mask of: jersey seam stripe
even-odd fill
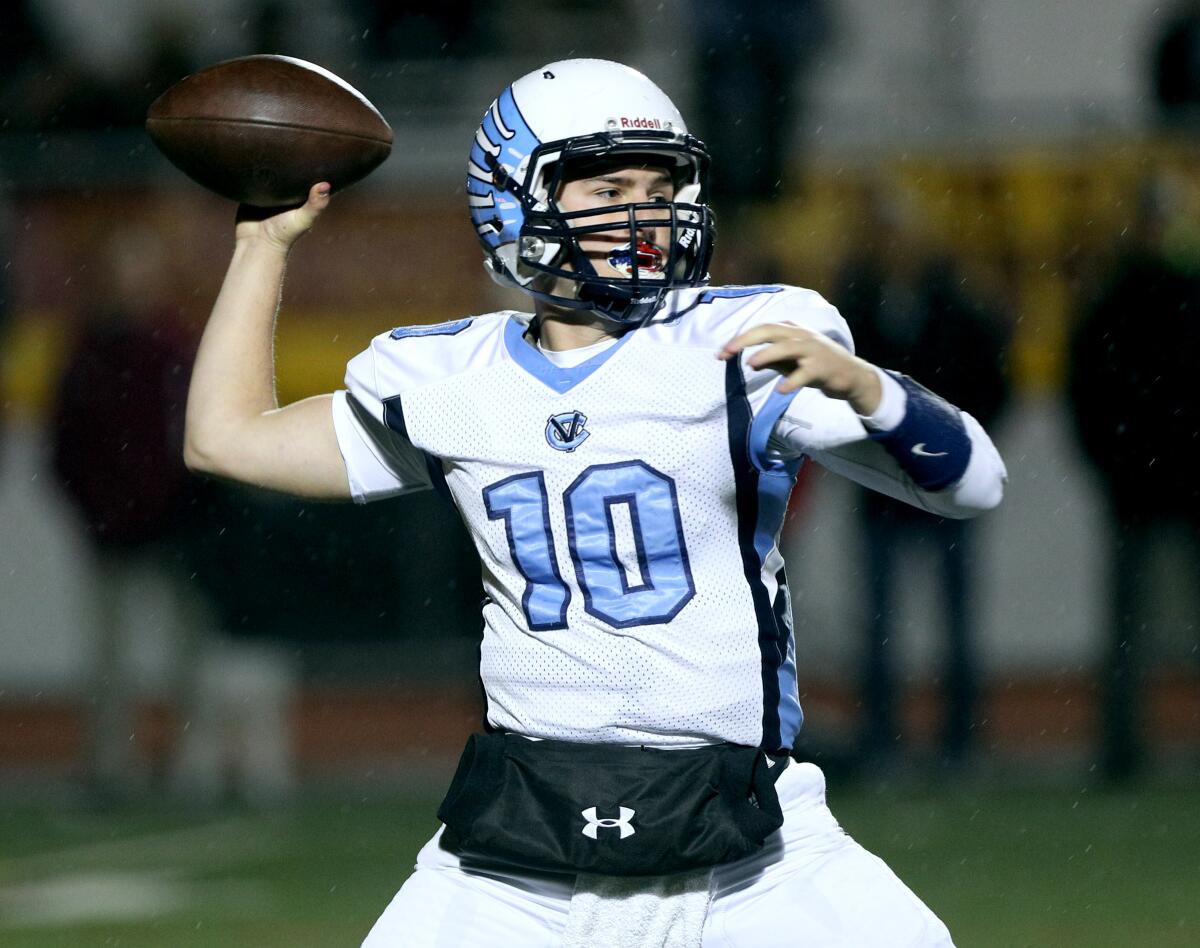
[[[401,436],[420,452],[425,461],[426,468],[435,491],[444,498],[452,501],[452,496],[449,489],[442,460],[414,444],[408,434],[401,393],[380,401],[383,407],[383,422],[388,428]]]
[[[779,661],[779,634],[771,602],[760,575],[762,568],[755,545],[758,513],[758,473],[749,459],[749,431],[752,412],[739,359],[727,362],[726,377],[726,397],[730,456],[734,467],[738,540],[744,574],[754,606],[760,654],[760,677],[763,693],[761,747],[772,750],[780,749],[781,742],[780,701],[778,675]]]
[[[368,408],[349,390],[343,390],[347,410],[352,419],[352,432],[358,440],[375,459],[380,464],[390,471],[394,469],[391,459],[385,455],[380,446],[369,434],[366,425],[382,424],[386,429],[394,431],[386,422],[379,422],[372,417]],[[369,498],[365,489],[361,494],[361,501],[356,495],[356,502],[365,503]],[[356,476],[350,472],[349,462],[347,465],[348,476],[356,483],[361,484]],[[431,481],[429,487],[436,487],[435,482]],[[411,446],[411,442],[405,437],[406,442]]]

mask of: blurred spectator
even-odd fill
[[[953,259],[933,253],[925,244],[913,210],[897,200],[885,201],[871,194],[855,254],[844,264],[833,300],[851,326],[858,352],[869,361],[911,376],[971,414],[991,431],[1007,400],[1008,386],[1003,367],[1010,329],[995,308],[973,295]],[[860,752],[865,760],[881,763],[895,756],[903,729],[899,717],[896,672],[899,637],[895,616],[897,588],[915,581],[914,565],[921,554],[934,557],[946,644],[941,676],[943,699],[940,745],[946,763],[960,764],[970,752],[977,720],[978,664],[974,643],[976,566],[974,521],[940,519],[876,492],[863,491],[859,507],[866,558],[867,604],[866,654],[861,686],[864,721]]]
[[[696,119],[689,129],[707,144],[712,159],[709,194],[716,213],[721,243],[716,272],[736,275],[737,282],[766,283],[780,280],[781,262],[764,255],[764,246],[755,217],[782,192],[784,179],[796,164],[795,133],[804,112],[804,80],[829,31],[826,0],[748,0],[699,0],[688,7],[695,31]]]
[[[53,420],[53,465],[61,486],[78,513],[92,554],[95,651],[88,691],[87,775],[97,793],[124,796],[146,789],[147,772],[134,741],[136,706],[143,690],[130,664],[127,628],[140,577],[150,570],[168,574],[179,614],[173,663],[179,678],[171,692],[188,697],[203,613],[187,586],[185,544],[194,497],[192,480],[182,462],[183,411],[195,342],[166,298],[162,284],[164,269],[157,239],[150,230],[127,227],[113,233],[97,258],[92,280],[92,300],[61,380]]]
[[[149,691],[134,660],[134,611],[146,583],[156,578],[171,593],[168,699],[177,720],[165,773],[168,790],[195,803],[214,803],[233,791],[252,803],[271,804],[289,795],[296,780],[291,720],[300,673],[294,651],[253,627],[256,617],[223,608],[229,599],[213,595],[208,529],[223,488],[194,479],[183,463],[183,427],[187,388],[196,344],[194,328],[185,323],[172,299],[171,268],[159,233],[134,223],[111,232],[88,268],[90,303],[61,380],[53,421],[55,471],[84,528],[92,557],[94,656],[87,694],[87,779],[98,799],[122,799],[148,791],[153,775],[136,741],[138,708]],[[248,565],[246,551],[235,557],[224,547],[231,568]],[[258,575],[239,574],[239,581],[272,587]],[[257,637],[240,634],[248,619]],[[286,613],[278,597],[266,606]],[[252,546],[256,537],[239,535],[239,539]]]
[[[178,763],[178,783],[183,794],[204,800],[218,799],[226,790],[225,776],[233,776],[238,794],[253,802],[270,803],[290,793],[296,778],[291,724],[304,652],[352,657],[365,643],[428,642],[435,654],[440,641],[479,637],[480,563],[460,518],[447,516],[447,502],[432,492],[384,501],[368,509],[360,505],[316,503],[234,483],[207,483],[190,558],[197,586],[207,593],[223,636],[209,644],[197,674],[200,699],[189,714],[189,730]],[[389,680],[400,669],[385,662],[366,668],[362,659],[350,659],[362,677]],[[345,738],[351,748],[356,734]]]
[[[710,180],[712,198],[720,212],[733,216],[751,202],[768,200],[778,196],[788,165],[795,131],[803,111],[802,81],[826,37],[828,24],[824,0],[699,0],[690,5],[690,16],[696,24],[698,105],[695,133],[705,141],[713,158]]]
[[[1162,176],[1144,184],[1134,225],[1123,240],[1101,289],[1085,311],[1072,340],[1069,397],[1080,445],[1100,476],[1107,495],[1111,531],[1109,640],[1103,675],[1100,761],[1106,775],[1117,780],[1134,775],[1144,761],[1142,691],[1153,587],[1152,554],[1173,527],[1186,534],[1192,576],[1200,575],[1200,406],[1194,379],[1200,360],[1200,245],[1196,240],[1197,217],[1181,183]]]
[[[368,510],[360,505],[314,503],[240,485],[221,483],[207,491],[194,564],[198,583],[207,590],[218,611],[221,626],[237,640],[285,643],[294,649],[309,645],[330,646],[417,639],[477,638],[479,634],[480,564],[459,517],[447,517],[447,502],[432,492],[382,501]]]
[[[1153,83],[1161,118],[1169,127],[1200,127],[1200,1],[1186,0],[1177,6],[1165,29],[1157,37],[1152,59]]]

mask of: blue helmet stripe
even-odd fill
[[[528,125],[517,106],[510,87],[503,92],[484,116],[470,152],[468,167],[467,191],[472,221],[485,244],[492,249],[517,240],[524,216],[518,202],[503,199],[504,193],[493,184],[490,169],[492,160],[498,161],[511,172],[541,144]],[[497,204],[506,211],[502,219],[495,211]]]

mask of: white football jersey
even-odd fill
[[[798,399],[774,392],[778,374],[748,368],[745,356],[722,363],[715,355],[724,343],[757,323],[786,321],[819,331],[851,349],[850,332],[837,311],[812,291],[777,286],[678,290],[655,319],[575,367],[557,367],[527,337],[529,314],[502,312],[382,334],[347,367],[347,392],[335,398],[335,423],[355,499],[360,501],[433,486],[446,488],[465,520],[481,558],[485,598],[481,672],[491,726],[539,738],[668,746],[725,741],[774,749],[791,747],[801,724],[791,612],[778,537],[804,445],[784,451],[775,427],[787,409],[789,440],[815,439],[811,450],[865,442],[868,432],[847,405],[806,389]],[[884,476],[911,493],[899,471]]]

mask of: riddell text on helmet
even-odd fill
[[[620,124],[622,128],[633,128],[660,129],[664,128],[664,124],[660,119],[643,117],[620,117]]]

